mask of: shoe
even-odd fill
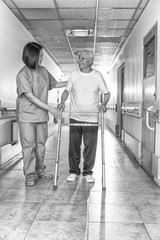
[[[78,176],[79,175],[71,173],[67,178],[67,181],[72,182],[74,182]]]
[[[51,174],[45,173],[47,172],[41,171],[43,172],[39,172],[39,177],[41,178],[48,179],[52,179],[53,177],[53,175]]]
[[[94,177],[91,175],[85,175],[84,177],[86,181],[86,182],[90,183],[94,183],[95,181]]]
[[[35,185],[35,179],[33,178],[28,178],[27,180],[26,178],[25,185],[25,186],[32,187]]]

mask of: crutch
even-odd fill
[[[58,171],[59,163],[60,148],[61,138],[61,131],[62,125],[65,126],[101,126],[101,143],[102,161],[102,190],[104,191],[106,190],[105,173],[105,159],[104,142],[104,114],[102,108],[101,111],[101,123],[96,124],[80,123],[74,123],[70,124],[66,123],[62,124],[60,117],[58,120],[58,129],[57,146],[56,158],[55,169],[54,182],[53,189],[56,190],[57,188]],[[76,112],[81,113],[85,113],[85,111],[76,111]],[[86,111],[88,113],[97,113],[97,111],[92,112],[88,112]],[[72,111],[65,111],[70,113],[74,111]]]
[[[57,188],[58,171],[59,165],[59,158],[60,152],[61,136],[62,122],[62,118],[60,117],[58,119],[58,128],[57,141],[57,145],[56,156],[55,167],[54,182],[53,189],[56,190]],[[62,115],[62,108],[58,111],[60,111],[60,115],[61,117]]]
[[[106,191],[106,185],[105,170],[105,153],[104,138],[104,113],[102,108],[101,110],[101,125],[100,123],[101,127],[101,146],[102,162],[102,191]]]

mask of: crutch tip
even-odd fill
[[[54,185],[53,188],[53,190],[56,190],[57,189],[57,185]]]
[[[106,191],[106,187],[102,187],[102,191]]]

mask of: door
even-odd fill
[[[152,161],[153,155],[155,151],[155,125],[153,109],[156,99],[156,62],[157,40],[157,26],[156,24],[153,28],[147,35],[144,39],[144,53],[143,57],[144,67],[143,88],[143,103],[142,124],[142,165],[145,170],[151,175],[152,173]]]
[[[123,117],[124,117],[121,110],[122,103],[124,103],[124,84],[125,68],[125,64],[123,63],[118,69],[118,82],[117,87],[118,85],[117,98],[117,116],[118,132],[118,136],[121,137],[121,133],[123,129]]]

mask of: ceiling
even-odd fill
[[[33,36],[44,48],[50,56],[62,70],[66,74],[72,71],[77,65],[77,57],[80,52],[85,49],[93,51],[95,55],[94,67],[104,66],[109,69],[126,41],[147,4],[151,0],[2,0],[10,9]],[[74,30],[86,30],[83,33],[77,32],[78,36],[76,35]]]

